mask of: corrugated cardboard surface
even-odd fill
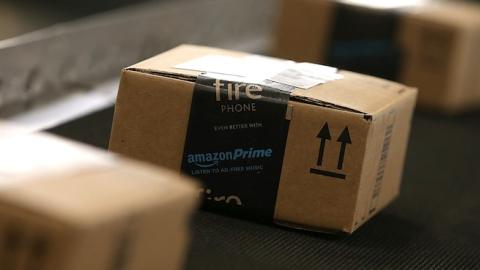
[[[2,165],[0,165],[0,213],[2,220],[0,227],[3,233],[5,246],[0,255],[6,269],[23,269],[29,265],[35,265],[35,269],[49,270],[58,269],[78,270],[89,269],[156,269],[160,266],[170,269],[179,269],[187,241],[187,220],[196,199],[195,187],[177,174],[135,162],[130,161],[96,150],[42,134],[14,134],[0,139],[0,145],[2,149]],[[0,132],[7,130],[3,125]],[[6,157],[12,161],[6,164]]]
[[[392,82],[349,72],[341,72],[344,78],[306,90],[296,89],[292,95],[296,100],[309,100],[308,104],[291,100],[288,105],[291,109],[291,119],[274,217],[279,222],[307,229],[351,232],[369,217],[364,216],[362,221],[354,221],[357,211],[364,208],[357,204],[370,202],[358,197],[360,186],[367,185],[366,189],[372,190],[372,181],[365,179],[361,179],[362,171],[374,167],[380,158],[382,151],[366,149],[367,144],[372,148],[380,143],[370,130],[386,111],[395,111],[399,122],[392,134],[392,150],[390,159],[397,160],[388,164],[385,175],[388,179],[382,190],[378,209],[382,208],[397,195],[398,189],[408,135],[408,127],[415,100],[416,90]],[[210,48],[184,45],[133,66],[123,72],[115,113],[110,144],[110,150],[172,169],[180,170],[189,117],[189,111],[194,85],[193,81],[200,72],[172,68],[176,65],[191,59],[210,54],[228,55],[241,57],[245,54]],[[325,154],[326,164],[335,171],[339,143],[335,140],[347,126],[354,143],[347,146],[347,156],[343,170],[347,176],[347,182],[309,173],[311,168],[315,167],[319,141],[317,135],[320,129],[327,121],[330,127],[332,135],[331,145]],[[365,152],[369,150],[369,159],[365,161]],[[379,127],[377,132],[384,133],[384,128]],[[369,194],[366,190],[361,194]]]
[[[411,121],[415,104],[415,95],[404,95],[400,101],[390,107],[387,108],[373,119],[369,133],[369,140],[366,147],[365,159],[366,161],[362,170],[362,178],[364,182],[360,185],[359,192],[357,199],[357,207],[354,220],[354,227],[357,227],[367,221],[369,217],[375,214],[380,210],[387,206],[393,199],[397,197],[400,191],[401,181],[403,173],[404,159],[406,152],[409,139]],[[375,192],[379,192],[378,196],[375,196]]]
[[[281,222],[285,222],[312,227],[312,229],[326,229],[350,232],[353,222],[353,216],[355,211],[357,194],[360,183],[360,178],[364,156],[365,146],[370,122],[364,119],[362,114],[341,111],[305,104],[295,104],[290,125],[276,205],[275,219]],[[337,138],[344,128],[348,127],[353,144],[348,146],[343,172],[347,175],[345,181],[310,173],[310,168],[316,168],[319,141],[317,135],[324,122],[328,122],[332,139],[327,144],[322,168],[331,171],[336,171],[338,153]]]
[[[158,164],[170,169],[179,170],[181,165],[183,150],[188,122],[189,112],[193,87],[193,83],[173,79],[159,80],[157,76],[137,72],[125,71],[121,79],[120,88],[125,89],[118,95],[114,121],[109,148],[117,152],[127,154],[134,158]]]

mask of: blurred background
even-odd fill
[[[85,0],[1,0],[0,5],[0,118],[21,124],[32,130],[43,130],[103,148],[107,148],[120,69],[183,43],[194,43],[331,65],[393,80],[419,87],[420,98],[413,122],[401,196],[398,200],[350,237],[330,236],[306,233],[200,212],[192,222],[193,239],[185,269],[285,269],[362,268],[401,269],[420,268],[439,269],[454,268],[471,269],[480,268],[480,200],[477,193],[480,189],[480,18],[479,1],[460,1],[288,0]]]

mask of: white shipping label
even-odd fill
[[[193,70],[202,72],[206,72],[238,76],[246,76],[244,68],[239,58],[232,57],[219,55],[207,55],[176,65],[175,68],[180,69]]]
[[[275,75],[269,79],[280,83],[290,85],[298,88],[307,89],[326,82],[342,78],[342,75],[337,73],[337,69],[332,67],[308,63],[297,63],[289,68]]]
[[[175,66],[175,68],[182,69],[221,74],[244,77],[262,79],[268,78],[296,63],[292,61],[282,60],[274,58],[254,55],[242,57],[235,57],[219,55],[205,55],[207,56],[200,57]]]

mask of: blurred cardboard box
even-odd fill
[[[201,179],[204,184],[204,207],[209,210],[264,222],[274,222],[281,225],[309,230],[351,233],[396,197],[399,191],[405,153],[417,90],[393,82],[325,66],[290,61],[206,47],[183,45],[123,70],[115,111],[110,144],[110,150],[172,169]]]
[[[435,5],[422,6],[412,10],[404,15],[400,29],[399,36],[404,54],[403,60],[403,66],[399,74],[399,80],[408,84],[417,86],[420,90],[419,103],[427,107],[441,108],[449,112],[463,111],[480,107],[480,5],[455,2],[448,2]]]
[[[315,62],[398,81],[420,88],[418,104],[424,107],[451,113],[460,112],[480,105],[480,83],[476,75],[480,61],[480,5],[457,2],[399,1],[395,3],[391,1],[376,1],[336,0],[282,0],[280,14],[274,40],[273,55],[297,61]]]
[[[31,134],[0,124],[0,269],[73,270],[136,269],[181,269],[188,237],[187,222],[197,194],[193,184],[181,178],[178,174],[122,159],[116,156],[44,134]]]

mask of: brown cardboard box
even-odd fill
[[[480,105],[479,77],[475,75],[480,61],[480,5],[457,2],[424,2],[408,5],[402,2],[398,2],[399,7],[389,7],[392,3],[385,1],[372,6],[367,2],[340,0],[282,0],[272,51],[274,56],[300,61],[316,62],[397,81],[420,88],[418,104],[423,107],[450,113],[461,112]]]
[[[478,76],[480,67],[480,5],[476,5],[464,3],[450,3],[446,2],[436,5],[422,6],[405,13],[399,33],[399,37],[404,51],[403,67],[398,79],[408,84],[417,86],[420,90],[419,103],[424,106],[434,108],[441,108],[447,112],[460,112],[480,106],[480,76]]]
[[[75,270],[133,269],[137,270],[158,269],[180,269],[188,238],[186,223],[194,205],[196,190],[189,181],[185,181],[176,173],[125,160],[119,157],[44,134],[30,134],[0,125],[0,269]]]
[[[396,83],[355,73],[314,65],[261,57],[219,49],[189,45],[183,45],[123,70],[116,106],[110,145],[113,151],[189,174],[201,179],[205,185],[204,207],[215,211],[304,229],[350,233],[398,196],[411,119],[417,90]],[[267,80],[261,79],[267,69],[281,70]],[[315,81],[317,77],[328,78],[326,84]],[[308,79],[314,79],[313,85],[307,86]],[[224,77],[226,73],[237,75]]]

